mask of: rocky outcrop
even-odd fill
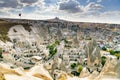
[[[22,75],[20,74],[14,70],[9,68],[5,68],[1,66],[0,67],[0,73],[5,74],[14,74],[20,76]]]
[[[32,68],[29,70],[25,70],[21,67],[13,69],[10,68],[8,64],[7,66],[4,62],[4,64],[0,63],[0,80],[53,80],[49,73],[48,72],[41,63],[41,65],[36,65]]]
[[[0,80],[5,80],[4,76],[1,72],[0,75]]]
[[[87,77],[91,74],[90,73],[86,67],[84,68],[83,69],[81,72],[79,77],[84,78],[82,77]]]
[[[59,75],[60,71],[63,71],[68,72],[65,70],[67,70],[63,61],[61,61],[63,60],[57,57],[55,58],[54,58],[51,70],[51,72],[50,72],[53,78],[55,78]],[[57,73],[56,71],[57,69]]]
[[[99,76],[98,77],[99,79],[104,78],[106,77],[111,78],[114,80],[116,80],[120,78],[120,60],[119,60],[116,58],[108,58]]]
[[[88,43],[85,47],[85,51],[87,60],[87,66],[85,65],[86,68],[83,69],[80,75],[81,78],[90,76],[88,77],[91,79],[100,79],[106,76],[108,77],[108,76],[113,78],[112,76],[116,77],[114,78],[120,77],[120,61],[119,61],[116,59],[108,59],[108,60],[103,68],[102,72],[100,74],[101,69],[99,70],[101,62],[101,57],[99,48],[98,48],[95,40],[90,40],[92,35],[92,38],[94,38],[94,32],[97,33],[96,35],[95,33],[95,38],[102,39],[106,40],[107,36],[107,34],[108,36],[110,31],[102,35],[102,28],[100,28],[101,26],[97,24],[92,25],[88,23],[78,23],[63,21],[62,22],[58,19],[57,18],[54,20],[42,21],[38,21],[30,20],[32,21],[26,20],[14,20],[17,21],[18,21],[19,24],[15,24],[13,20],[8,20],[8,22],[5,21],[5,22],[4,26],[2,21],[0,25],[2,26],[1,29],[0,34],[1,32],[1,37],[0,39],[3,41],[11,41],[12,45],[10,47],[15,49],[16,52],[13,53],[25,53],[26,55],[22,59],[20,55],[18,60],[18,57],[18,56],[11,54],[15,57],[11,59],[11,57],[5,54],[3,57],[4,61],[6,59],[14,64],[17,66],[21,66],[24,68],[26,68],[26,66],[31,68],[29,71],[25,72],[24,69],[19,68],[15,69],[0,67],[0,76],[3,80],[4,79],[3,76],[5,76],[5,79],[10,80],[37,80],[41,79],[46,80],[52,80],[53,77],[56,80],[58,79],[58,76],[61,76],[60,80],[65,80],[67,76],[63,75],[57,75],[62,71],[68,72],[67,71],[66,67],[62,59],[59,59],[64,52],[64,49],[67,43],[71,46],[69,46],[67,47],[73,48],[80,49],[79,46],[79,45],[83,45],[79,43],[79,39],[83,39],[87,41],[86,42],[88,41]],[[32,57],[34,53],[35,53],[41,57],[42,53],[43,54],[43,64],[45,63],[44,62],[49,63],[46,61],[46,56],[50,54],[46,51],[46,47],[46,46],[50,44],[52,41],[56,40],[56,39],[60,41],[64,39],[68,40],[69,41],[64,44],[62,41],[62,45],[57,47],[57,54],[62,54],[60,55],[56,55],[50,60],[53,61],[46,66],[45,65],[46,69],[43,67],[43,65],[33,65],[36,63],[32,63],[30,56],[27,55],[30,54],[31,54]],[[16,59],[17,57],[17,62],[14,62],[13,60],[14,58]],[[41,48],[40,49],[40,45],[44,45],[45,47]],[[79,52],[78,54],[78,58],[74,61],[78,61],[76,60],[79,59]],[[105,33],[107,31],[104,27],[104,31]],[[32,24],[30,25],[26,24],[27,23]],[[11,52],[9,50],[9,48],[7,52]],[[101,35],[100,37],[98,34],[101,34]],[[36,53],[41,53],[40,55]],[[97,76],[98,76],[98,78],[94,78]],[[96,26],[100,26],[100,27],[99,28]],[[44,53],[46,54],[44,56],[43,52]],[[67,50],[69,48],[66,48],[66,49]],[[70,57],[69,55],[67,58]],[[31,67],[33,66],[35,66],[32,68]],[[84,58],[83,56],[82,60]],[[48,71],[46,70],[47,68],[48,70]],[[24,24],[21,23],[26,23]],[[106,25],[105,23],[104,26]],[[28,50],[31,49],[33,50]]]
[[[67,75],[68,74],[62,73],[58,79],[59,80],[67,80]]]
[[[84,68],[82,71],[80,75],[80,78],[83,78],[87,77],[88,79],[89,80],[119,80],[120,78],[120,60],[116,58],[110,58],[108,57],[104,66],[101,71],[102,72],[100,72],[96,70],[94,68],[92,73],[89,72],[87,68]],[[90,69],[92,68],[94,67],[90,67]]]
[[[35,77],[40,78],[43,80],[52,80],[50,78],[44,75],[37,73],[32,75]]]
[[[52,78],[49,73],[44,67],[42,64],[38,64],[40,65],[37,65],[33,67],[29,70],[28,74],[31,75],[41,78],[45,78],[42,80],[46,80],[44,79],[48,80],[52,80]]]
[[[98,80],[96,78],[99,74],[99,72],[95,71],[88,77],[89,79],[90,80]]]
[[[100,56],[101,57],[99,48],[98,48],[95,40],[91,40],[91,41],[87,43],[89,44],[85,46],[86,56],[88,59],[87,65],[90,66],[98,65],[100,62],[100,58],[101,60]]]

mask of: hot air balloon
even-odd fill
[[[19,15],[21,19],[21,12]]]

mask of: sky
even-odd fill
[[[20,12],[22,14],[21,17],[23,19],[38,19],[36,20],[51,19],[56,17],[60,17],[58,18],[71,21],[84,22],[91,22],[108,23],[116,23],[120,24],[120,0],[0,0],[0,18],[20,18],[19,16]]]

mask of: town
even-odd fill
[[[47,79],[42,79],[45,80],[70,80],[68,79],[67,79],[66,75],[71,77],[75,76],[81,79],[82,78],[89,78],[86,80],[105,80],[106,76],[113,79],[110,80],[119,80],[120,78],[120,70],[119,72],[120,66],[120,25],[118,24],[97,23],[79,22],[73,22],[62,20],[56,17],[56,18],[48,20],[36,20],[14,19],[0,19],[0,63],[8,64],[11,70],[15,69],[22,66],[23,70],[29,70],[33,68],[34,66],[43,65],[43,66],[48,72],[50,76],[45,75],[49,78]],[[6,74],[2,73],[5,77]],[[9,79],[4,79],[7,80],[11,80]],[[37,80],[39,79],[35,79],[33,80]],[[66,79],[61,79],[64,78]]]

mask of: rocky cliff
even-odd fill
[[[23,39],[21,37],[22,37],[26,38],[23,40],[27,40],[28,41],[34,39],[32,40],[41,39],[38,41],[45,42],[44,40],[48,40],[48,41],[52,39],[56,39],[60,40],[64,38],[70,39],[74,42],[72,43],[76,45],[78,44],[78,40],[83,38],[88,39],[90,39],[90,37],[96,37],[93,35],[89,35],[90,33],[95,32],[97,31],[102,33],[102,30],[107,32],[112,30],[115,27],[119,28],[120,25],[114,24],[108,24],[92,23],[86,23],[76,22],[72,22],[61,20],[55,20],[57,19],[49,20],[26,20],[10,19],[1,19],[0,22],[0,30],[1,28],[0,32],[1,36],[0,34],[0,40],[5,41],[3,42],[8,41],[13,41],[14,38],[19,39],[17,40],[21,39],[19,40]]]
[[[120,29],[120,25],[114,24],[109,24],[91,23],[71,22],[58,19],[44,20],[26,20],[20,19],[22,20],[14,19],[1,19],[0,22],[0,47],[3,54],[3,62],[7,62],[13,64],[8,68],[1,67],[2,70],[0,70],[2,77],[4,73],[4,75],[6,80],[15,80],[14,77],[17,79],[18,78],[21,80],[31,80],[27,78],[29,77],[33,80],[52,80],[52,78],[57,79],[66,79],[70,77],[71,78],[68,74],[67,76],[67,71],[68,71],[72,74],[71,72],[74,72],[74,76],[76,74],[80,75],[80,77],[88,77],[88,80],[91,79],[100,79],[102,80],[102,76],[106,77],[106,75],[111,76],[119,77],[120,72],[119,71],[120,66],[119,65],[119,60],[113,59],[114,60],[108,59],[108,60],[105,64],[102,70],[101,67],[101,59],[100,50],[98,47],[98,43],[96,42],[101,42],[102,44],[101,40],[106,41],[112,40],[113,40],[113,37],[109,36],[116,36],[119,35],[119,31],[114,32],[115,28]],[[81,74],[76,71],[78,65],[84,67],[81,73]],[[84,61],[86,61],[86,57],[87,59],[87,65],[83,65]],[[29,69],[27,72],[23,69],[27,69],[25,68]],[[66,72],[65,76],[61,73],[65,73]],[[15,68],[17,67],[23,67],[21,68]],[[22,75],[25,73],[27,75]],[[71,64],[73,64],[72,66],[71,68]],[[78,79],[78,77],[76,78],[74,79]],[[94,77],[99,76],[96,78]],[[49,55],[52,54],[52,56]],[[57,40],[57,45],[56,43]],[[43,65],[38,65],[41,64]],[[13,68],[15,69],[10,69]],[[6,71],[8,72],[3,72]],[[10,75],[13,74],[12,76]]]

